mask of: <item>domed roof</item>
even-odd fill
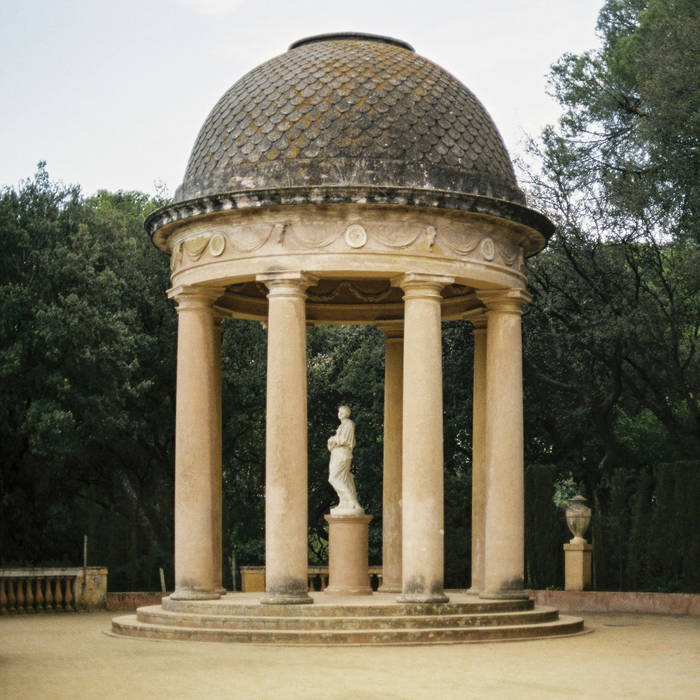
[[[397,40],[369,35],[330,34],[297,41],[289,50],[252,70],[225,93],[208,116],[195,142],[183,181],[175,196],[177,202],[237,191],[317,186],[400,187],[468,193],[524,204],[504,143],[484,107],[464,85],[437,65],[416,54],[410,46]]]

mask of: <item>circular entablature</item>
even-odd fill
[[[308,323],[333,324],[365,324],[382,325],[401,324],[403,317],[403,291],[388,279],[355,278],[343,279],[321,279],[306,290],[306,314]],[[264,321],[267,317],[267,288],[262,282],[251,281],[229,285],[217,303],[218,309],[233,317]],[[480,305],[472,289],[460,284],[450,284],[442,289],[443,302],[442,306],[443,320],[457,320]]]
[[[318,290],[309,292],[308,309],[319,321],[353,317],[353,322],[392,317],[401,310],[398,276],[409,273],[440,275],[466,289],[525,288],[525,259],[543,248],[554,227],[545,216],[527,207],[501,137],[484,107],[461,82],[399,40],[375,35],[338,33],[301,38],[285,53],[253,69],[224,94],[205,121],[195,143],[182,184],[173,203],[150,214],[145,224],[156,245],[170,254],[173,286],[209,285],[231,289],[278,271],[307,273],[322,281]],[[379,301],[362,284],[388,281],[392,284],[391,299]],[[264,311],[254,296],[239,302],[240,313],[257,319]],[[342,287],[333,288],[358,297],[343,304],[325,297],[327,280]],[[448,317],[461,305],[468,311],[467,301],[449,301]]]

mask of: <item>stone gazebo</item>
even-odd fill
[[[521,358],[521,307],[528,301],[525,259],[543,249],[553,227],[547,218],[526,206],[501,137],[483,106],[464,85],[401,41],[372,35],[336,34],[306,38],[244,76],[217,102],[199,133],[174,203],[153,213],[145,223],[156,245],[171,256],[172,288],[169,292],[178,309],[175,544],[176,589],[170,601],[212,600],[221,595],[221,453],[220,320],[233,317],[265,322],[268,335],[266,481],[266,605],[312,602],[307,589],[307,445],[306,327],[326,323],[374,324],[386,333],[383,529],[383,590],[405,604],[447,602],[443,587],[443,430],[441,320],[469,319],[475,334],[473,444],[472,593],[488,599],[527,599],[523,589],[523,432]]]

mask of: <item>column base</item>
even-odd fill
[[[390,582],[383,582],[376,592],[380,593],[402,593],[402,586],[400,581]]]
[[[481,589],[471,586],[466,592],[467,595],[475,596],[479,596],[482,592]]]
[[[220,593],[216,590],[209,591],[193,589],[181,587],[176,589],[169,597],[173,600],[213,600],[218,599],[221,597]]]
[[[397,603],[445,603],[449,602],[449,598],[445,593],[437,594],[430,594],[413,593],[409,594],[403,594],[397,597]]]
[[[294,594],[288,593],[266,593],[264,597],[259,602],[264,605],[285,605],[308,604],[313,603],[313,599],[305,592],[303,593]]]
[[[370,585],[361,587],[339,586],[329,586],[324,589],[324,594],[329,595],[355,596],[356,595],[371,595],[374,593]]]
[[[492,591],[486,590],[479,593],[478,596],[481,599],[510,600],[525,600],[529,598],[529,596],[525,590],[498,590]]]

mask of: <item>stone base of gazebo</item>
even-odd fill
[[[434,604],[397,603],[395,594],[373,593],[371,600],[354,597],[327,596],[319,592],[312,593],[314,605],[259,605],[260,593],[230,593],[216,601],[176,601],[166,596],[160,606],[139,607],[136,614],[113,618],[112,634],[143,638],[290,645],[408,645],[461,643],[533,639],[579,634],[585,632],[582,618],[559,615],[556,608],[535,606],[531,599],[516,601],[494,601],[478,600],[463,591],[449,591],[450,602]]]

